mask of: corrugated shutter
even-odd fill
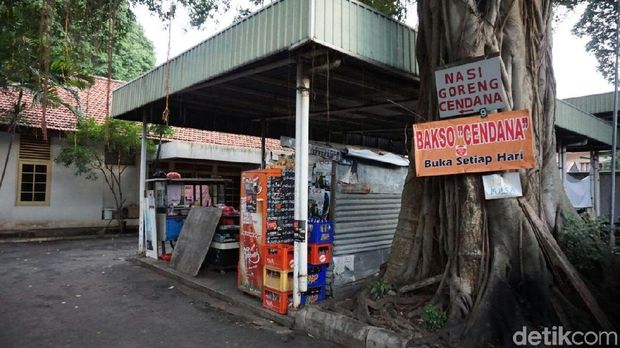
[[[51,153],[50,144],[46,142],[41,139],[30,136],[20,135],[19,159],[44,160],[51,160]]]
[[[396,227],[401,204],[401,194],[350,194],[336,193],[335,202],[335,234],[333,255],[337,256],[357,253],[390,247]]]

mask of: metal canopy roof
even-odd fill
[[[274,3],[228,28],[175,58],[170,63],[170,125],[254,135],[260,135],[264,118],[266,137],[294,136],[296,69],[298,58],[302,61],[311,79],[311,139],[347,142],[356,137],[353,133],[399,141],[404,140],[404,128],[414,120],[410,112],[418,95],[417,65],[414,52],[416,33],[413,29],[395,21],[364,5],[352,0],[283,0]],[[162,65],[114,91],[111,116],[131,120],[140,120],[145,112],[149,122],[160,122],[164,107],[166,68]]]
[[[217,34],[171,60],[170,65],[170,125],[269,137],[294,136],[295,123],[296,64],[301,61],[311,79],[310,139],[364,145],[401,153],[406,153],[404,142],[415,118],[410,110],[414,110],[419,93],[418,68],[415,58],[416,33],[413,29],[353,0],[281,0],[268,6]],[[166,66],[162,65],[113,91],[112,116],[122,119],[140,121],[144,115],[149,123],[161,123],[165,94]],[[556,129],[563,142],[575,142],[587,137],[590,141],[584,148],[604,148],[610,143],[611,126],[570,105],[559,101],[556,113]]]
[[[556,101],[556,118],[555,123],[557,136],[566,144],[573,142],[578,142],[584,139],[584,137],[588,139],[588,143],[571,147],[572,151],[583,150],[608,149],[611,147],[613,126],[609,123],[591,114],[586,112],[571,104],[558,99]]]

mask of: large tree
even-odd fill
[[[439,119],[433,71],[438,67],[480,55],[500,53],[503,79],[508,97],[508,110],[530,109],[534,127],[536,169],[519,171],[524,192],[522,198],[485,201],[480,175],[473,174],[433,177],[416,177],[413,161],[405,185],[400,216],[385,277],[392,283],[405,284],[441,274],[442,278],[433,301],[447,310],[453,337],[464,346],[479,347],[486,343],[512,345],[512,334],[523,326],[549,326],[580,327],[585,316],[595,326],[609,328],[609,322],[580,278],[561,251],[556,240],[563,220],[572,210],[561,184],[557,167],[554,124],[555,88],[551,51],[553,0],[449,0],[445,1],[419,0],[418,4],[419,30],[416,53],[420,68],[420,93],[418,112],[427,122]]]

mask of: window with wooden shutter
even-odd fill
[[[23,135],[20,138],[20,144],[18,166],[18,177],[16,205],[49,205],[51,176],[51,148],[49,143],[37,138]]]

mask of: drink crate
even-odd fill
[[[320,222],[310,222],[308,225],[308,243],[313,244],[317,244],[332,243],[334,239],[334,223],[331,221],[324,220]]]
[[[284,292],[293,291],[293,271],[284,271],[268,268],[270,267],[264,267],[263,272],[263,285],[272,289]]]
[[[313,287],[322,286],[326,285],[326,279],[327,265],[323,264],[324,265],[318,265],[308,264],[308,282],[307,286],[310,288]]]
[[[319,286],[321,287],[308,288],[308,291],[307,291],[301,295],[301,304],[308,305],[306,304],[311,304],[320,302],[325,300],[326,296],[325,291],[325,286]]]
[[[292,292],[283,292],[265,287],[263,287],[262,292],[262,305],[266,308],[281,314],[286,314],[290,306],[292,306]]]
[[[294,266],[294,250],[293,246],[285,244],[274,244],[270,245],[263,246],[264,265],[270,268],[277,270],[292,270]]]
[[[316,265],[323,264],[328,264],[331,262],[332,250],[332,244],[308,244],[308,263]]]

